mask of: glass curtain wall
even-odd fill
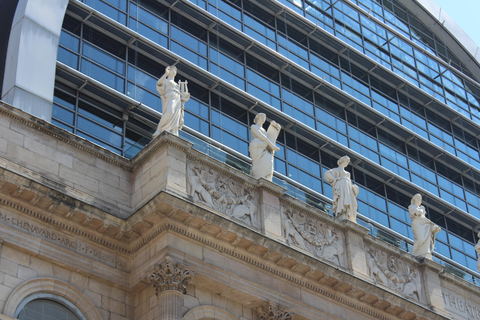
[[[405,141],[368,121],[359,113],[310,88],[289,72],[290,67],[280,68],[250,51],[241,49],[222,35],[217,26],[210,29],[170,8],[164,3],[147,0],[84,0],[86,4],[122,25],[176,54],[288,116],[323,134],[467,213],[480,219],[480,185],[473,175],[463,174],[441,161],[432,158],[430,154],[414,143]],[[399,128],[406,128],[452,155],[478,168],[480,161],[478,136],[432,111],[413,97],[395,88],[354,61],[290,23],[286,13],[276,15],[259,3],[246,0],[195,0],[193,10],[208,12],[250,39],[275,51],[281,58],[304,68],[304,73],[313,74],[396,122]],[[411,86],[421,89],[423,93],[454,109],[468,121],[480,121],[479,90],[471,75],[440,40],[397,2],[360,0],[347,4],[340,1],[284,1],[283,4],[401,77]],[[163,73],[166,66],[136,47],[123,43],[104,31],[67,13],[60,39],[58,60],[66,65],[151,108],[161,112],[161,103],[155,88],[156,81]],[[123,113],[109,104],[57,83],[54,100],[53,123],[126,157],[133,157],[140,149],[131,148],[150,135],[154,127],[124,118]],[[185,111],[185,125],[248,157],[249,128],[256,112],[223,94],[221,85],[208,91],[195,79],[187,79],[191,96]],[[275,156],[275,171],[329,197],[332,189],[323,179],[323,173],[336,165],[336,158],[297,134],[294,129],[282,130],[277,142],[281,149]],[[407,208],[410,199],[365,170],[355,167],[351,175],[361,189],[359,195],[359,212],[366,217],[413,240]],[[429,218],[442,227],[436,247],[438,253],[476,271],[475,233],[427,205]],[[445,66],[445,60],[452,61],[451,66]],[[426,197],[426,201],[434,201],[436,197]]]

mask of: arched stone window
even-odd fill
[[[183,320],[236,320],[238,319],[228,312],[220,308],[214,306],[210,306],[199,306],[194,308],[187,312],[183,318]]]
[[[29,297],[22,302],[17,309],[15,318],[22,320],[84,320],[85,318],[77,307],[64,299],[50,294],[36,294]]]
[[[38,320],[47,319],[51,320],[56,319],[81,320],[102,320],[102,317],[92,302],[81,292],[73,286],[63,281],[52,278],[36,278],[24,282],[12,291],[5,304],[3,312],[7,317],[18,318],[28,320],[34,319]],[[74,316],[68,318],[61,316],[44,318],[38,317],[31,317],[28,311],[37,311],[43,309],[44,315],[48,315],[57,310],[60,314]]]

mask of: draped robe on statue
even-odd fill
[[[419,206],[415,204],[412,204],[408,206],[410,218],[412,219],[411,223],[411,227],[414,235],[414,244],[412,250],[412,255],[423,258],[432,259],[432,253],[434,249],[435,238],[435,234],[441,229],[427,218],[425,216],[425,209],[423,205]]]
[[[251,126],[252,139],[249,146],[249,150],[252,161],[252,174],[255,179],[263,178],[272,182],[274,166],[274,157],[275,151],[273,151],[272,146],[275,146],[275,143],[281,128],[275,121],[272,121],[267,132],[262,126],[255,124]]]
[[[157,83],[157,90],[161,96],[162,104],[162,110],[163,114],[158,126],[158,134],[162,131],[167,131],[173,134],[178,136],[179,131],[182,129],[184,122],[184,111],[183,109],[180,91],[180,86],[174,80],[166,79],[160,87]]]
[[[356,195],[358,194],[358,186],[353,186],[350,177],[350,173],[338,167],[327,171],[324,176],[327,181],[332,185],[333,191],[333,206],[332,210],[335,216],[342,220],[345,219],[356,221],[357,205]]]

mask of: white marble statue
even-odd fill
[[[272,182],[273,174],[274,152],[281,150],[275,144],[279,133],[281,129],[280,125],[274,121],[271,122],[267,131],[262,127],[266,119],[266,115],[263,113],[258,113],[254,119],[254,123],[251,127],[251,131],[252,139],[249,146],[249,150],[252,161],[252,173],[254,178],[258,179],[263,178]]]
[[[477,268],[480,273],[480,231],[477,235],[479,238],[478,242],[477,243],[474,248],[475,248],[475,250],[478,256],[477,267]]]
[[[412,253],[415,257],[422,258],[432,259],[432,253],[434,249],[435,238],[435,234],[441,231],[440,227],[429,220],[425,215],[425,207],[421,204],[422,200],[422,196],[420,194],[416,194],[411,198],[411,203],[408,208],[410,219],[411,217],[411,226],[414,236],[414,244],[412,249]]]
[[[157,137],[163,131],[167,131],[177,136],[179,131],[182,129],[184,122],[184,104],[190,97],[187,86],[187,81],[183,82],[179,81],[177,84],[174,79],[177,73],[177,68],[174,66],[167,66],[165,73],[157,82],[156,86],[161,98],[162,104],[162,117],[154,134],[153,133],[153,138]]]
[[[328,170],[324,175],[325,180],[331,184],[333,191],[333,204],[332,211],[336,217],[342,220],[350,220],[356,223],[356,218],[358,205],[356,200],[359,190],[357,185],[352,184],[349,172],[345,171],[345,167],[349,164],[350,160],[349,156],[342,156],[337,162],[338,167]]]

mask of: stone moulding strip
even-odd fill
[[[171,231],[208,246],[223,253],[275,275],[286,280],[313,291],[326,297],[341,303],[342,304],[365,313],[378,319],[387,320],[392,319],[367,307],[356,303],[332,292],[324,289],[319,286],[314,285],[313,282],[307,282],[295,276],[290,275],[276,268],[267,265],[259,261],[249,257],[237,251],[223,246],[191,232],[179,226],[167,222],[155,232],[157,235],[164,231]]]
[[[37,211],[28,208],[20,204],[11,201],[0,196],[0,204],[6,207],[9,207],[15,210],[42,221],[46,223],[59,228],[65,231],[70,232],[83,237],[95,243],[117,251],[124,254],[128,254],[128,250],[124,247],[87,232],[81,230],[69,224],[64,223],[59,221],[52,217],[47,216]]]
[[[131,171],[131,166],[128,159],[122,157],[109,151],[106,151],[102,148],[86,140],[72,134],[45,121],[28,114],[3,102],[0,102],[0,114],[4,115],[16,121],[41,132],[81,150],[91,154],[109,163],[128,171]]]

